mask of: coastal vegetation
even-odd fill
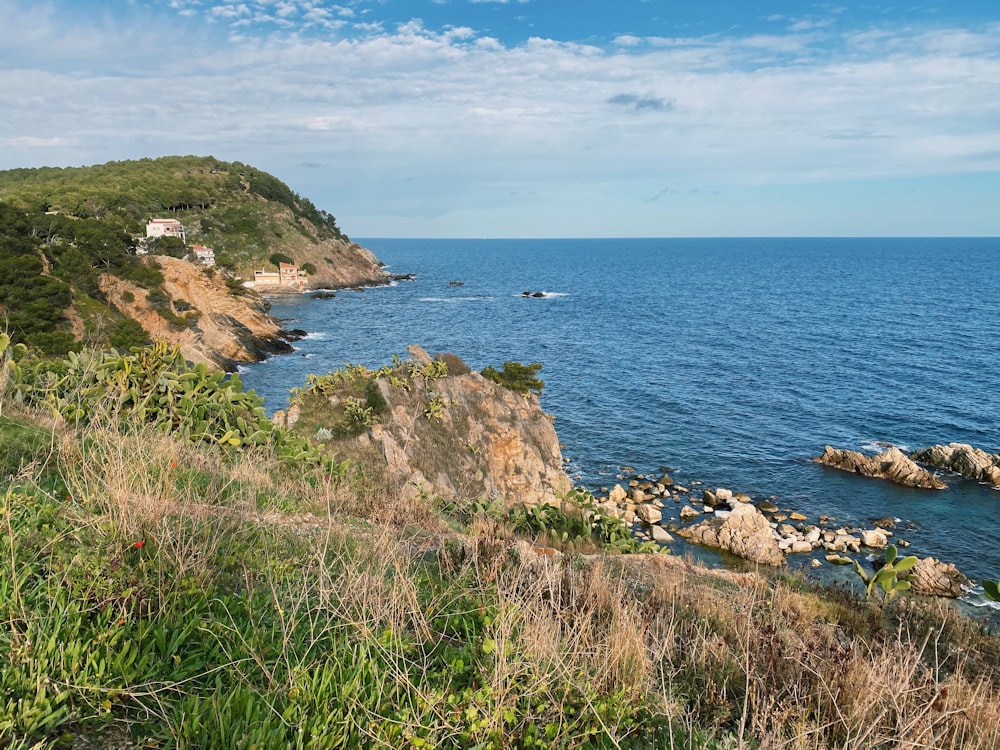
[[[13,340],[55,357],[80,350],[84,342],[123,349],[149,343],[162,334],[159,324],[145,320],[134,300],[141,297],[166,324],[166,333],[200,332],[200,300],[183,298],[183,284],[166,284],[160,258],[191,259],[189,274],[215,275],[234,298],[248,299],[243,279],[254,279],[254,271],[283,263],[295,265],[319,286],[344,286],[378,282],[382,276],[375,258],[354,244],[341,231],[333,217],[271,175],[248,165],[195,156],[173,156],[74,168],[19,169],[0,171],[0,315]],[[147,221],[156,218],[178,219],[185,228],[186,236],[147,237]],[[213,249],[213,267],[204,268],[193,254],[193,243]],[[126,281],[128,302],[108,291]]]
[[[328,443],[272,425],[235,376],[208,373],[162,345],[115,355],[88,351],[58,359],[40,359],[5,336],[0,338],[0,659],[0,744],[6,747],[471,748],[992,748],[1000,745],[1000,638],[940,602],[904,596],[865,599],[850,590],[818,590],[794,575],[709,571],[670,555],[621,555],[612,540],[570,538],[584,533],[586,495],[570,493],[564,508],[535,510],[468,497],[449,502],[424,494],[395,495],[359,460],[345,462]],[[442,366],[396,362],[379,376],[356,367],[315,379],[303,388],[365,396],[369,379],[443,388]]]
[[[542,368],[542,364],[537,362],[526,365],[520,362],[512,361],[504,361],[501,371],[492,366],[487,366],[482,371],[483,376],[511,390],[519,392],[540,394],[545,382],[538,378],[537,374]]]
[[[863,589],[822,589],[788,572],[708,570],[635,536],[619,514],[583,489],[564,486],[557,437],[537,402],[542,364],[511,361],[474,373],[456,354],[412,352],[374,371],[358,364],[307,377],[280,418],[270,419],[237,375],[213,370],[149,333],[154,323],[173,334],[200,332],[213,316],[194,303],[210,278],[242,306],[255,296],[237,277],[265,264],[293,263],[310,276],[331,271],[350,244],[332,217],[259,169],[206,157],[169,157],[80,168],[0,171],[0,301],[7,333],[0,333],[0,655],[0,746],[14,748],[689,748],[994,748],[1000,746],[1000,638],[987,626],[940,600],[912,596],[913,561],[890,546],[875,573],[857,565]],[[136,254],[146,219],[166,215],[180,219],[197,240],[214,246],[220,268],[193,267],[182,239],[165,236],[145,243],[152,256]],[[964,447],[948,446],[940,460],[990,467]],[[996,581],[982,582],[988,599],[1000,599]]]

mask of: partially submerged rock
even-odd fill
[[[752,504],[733,501],[731,505],[732,509],[727,518],[720,523],[716,520],[710,521],[706,520],[699,524],[679,530],[679,534],[690,541],[726,550],[740,557],[758,563],[775,566],[782,566],[785,562],[784,555],[779,547],[767,518]]]
[[[954,564],[942,562],[932,557],[919,559],[913,570],[911,577],[911,591],[916,594],[957,598],[962,595],[962,586],[968,583],[967,577],[958,570]]]
[[[928,489],[945,489],[947,485],[933,474],[919,466],[900,450],[894,446],[875,456],[868,456],[856,451],[836,449],[828,445],[821,456],[814,458],[814,461],[823,465],[859,474],[867,477],[884,479],[903,486]]]
[[[967,478],[988,483],[996,488],[1000,488],[1000,453],[993,455],[964,443],[951,443],[947,445],[936,445],[915,451],[910,454],[911,459],[942,469],[955,472]]]

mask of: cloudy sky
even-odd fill
[[[0,0],[0,167],[73,166],[168,154],[207,154],[264,168],[331,213],[351,236],[500,237],[619,236],[1000,235],[1000,7],[995,0],[909,0],[903,3],[748,0],[233,0]]]

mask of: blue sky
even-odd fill
[[[169,154],[208,154],[265,168],[333,214],[350,235],[447,237],[1000,235],[1000,7],[995,2],[838,2],[605,0],[233,0],[0,0],[5,39],[0,49],[0,167],[71,166]]]

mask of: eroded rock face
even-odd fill
[[[916,464],[900,450],[894,446],[875,456],[868,456],[855,451],[837,449],[826,445],[823,454],[813,460],[820,464],[874,478],[884,479],[905,486],[930,489],[946,489],[946,484],[931,473]]]
[[[734,502],[730,513],[721,524],[716,521],[707,521],[678,531],[679,534],[690,541],[726,550],[742,558],[767,565],[780,566],[785,563],[785,558],[775,538],[767,518],[751,504]]]
[[[914,460],[939,468],[955,472],[965,477],[978,481],[986,482],[1000,489],[1000,454],[993,455],[967,444],[951,443],[947,445],[936,445],[915,451],[909,455]]]
[[[968,583],[967,577],[963,574],[952,564],[942,562],[932,557],[919,559],[913,570],[911,579],[911,591],[916,594],[957,598],[962,594],[962,585]]]
[[[266,306],[259,297],[249,295],[236,297],[230,293],[219,273],[207,273],[203,267],[168,256],[157,256],[156,260],[164,277],[163,290],[172,300],[172,312],[182,316],[194,313],[198,316],[191,324],[178,330],[156,311],[147,299],[147,290],[114,276],[102,275],[100,282],[102,290],[117,308],[137,320],[153,340],[164,340],[178,347],[185,359],[196,363],[203,362],[215,368],[234,369],[237,363],[257,361],[272,353],[292,350],[281,337],[282,331],[277,322],[267,314]]]
[[[571,488],[572,482],[562,469],[562,457],[555,429],[534,395],[525,396],[498,385],[475,372],[430,380],[415,379],[410,390],[392,386],[380,378],[379,387],[392,413],[380,424],[373,426],[368,437],[382,450],[390,475],[400,484],[449,499],[501,498],[509,504],[560,503],[559,497]],[[428,418],[425,411],[430,393],[443,405],[439,418]],[[409,348],[414,362],[429,361],[428,354],[418,347]]]

